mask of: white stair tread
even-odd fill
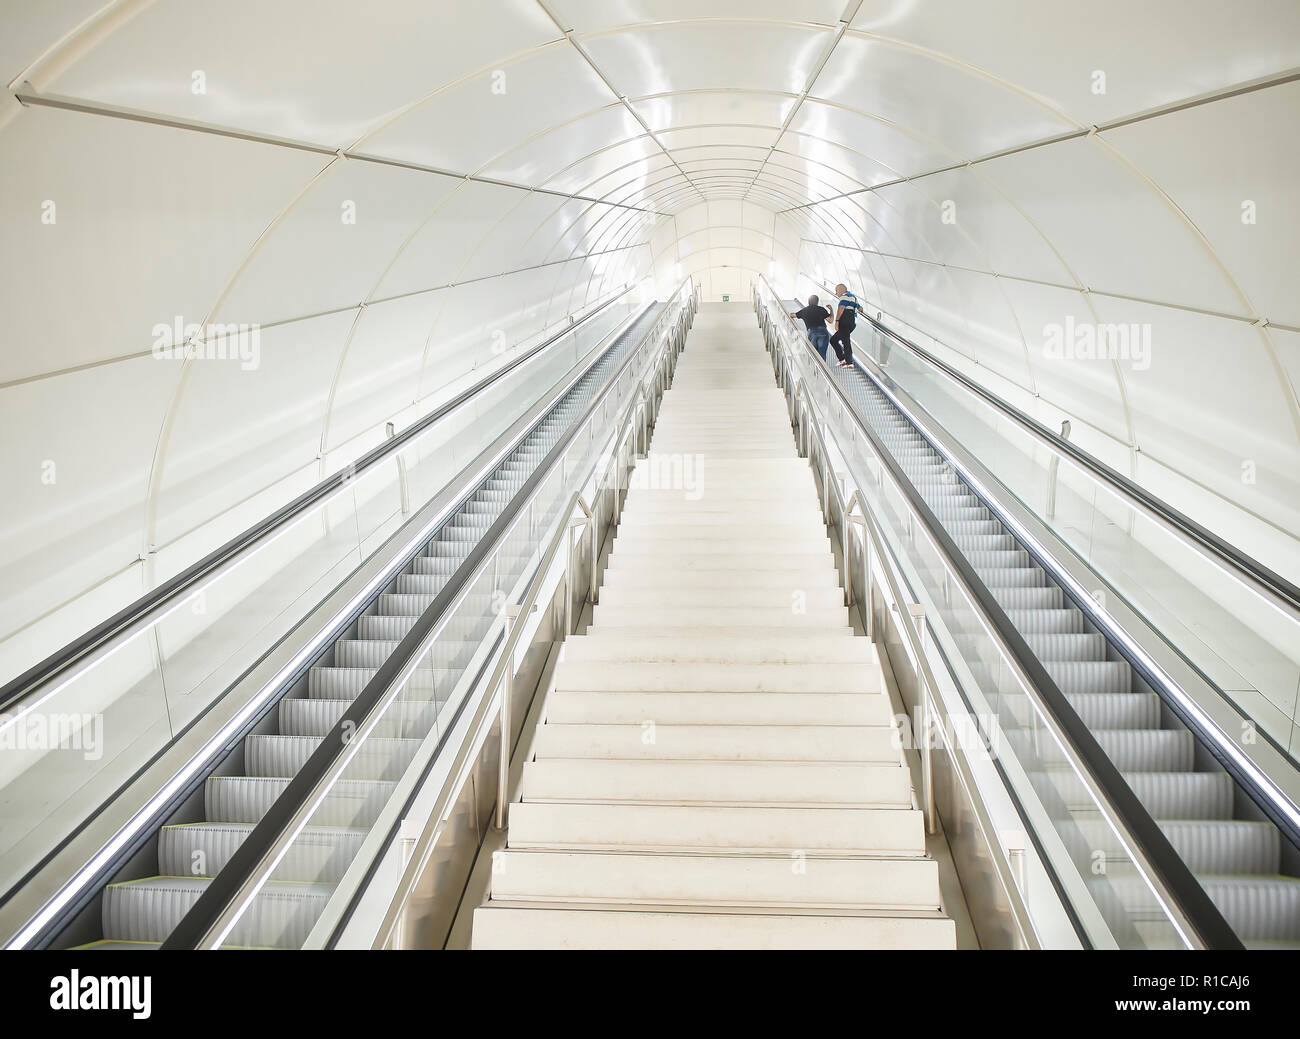
[[[769,637],[684,635],[669,637],[593,629],[588,635],[570,637],[563,645],[563,659],[567,661],[611,660],[628,662],[673,660],[759,663],[764,662],[795,662],[814,663],[851,662],[873,667],[877,666],[877,659],[870,640],[863,638],[844,639],[840,634],[811,633],[775,635]]]
[[[584,661],[565,659],[556,664],[555,689],[688,691],[711,692],[739,691],[760,692],[879,692],[882,675],[877,669],[853,663],[718,663],[706,661],[690,661],[681,663]]]
[[[630,724],[549,722],[538,729],[533,748],[537,758],[594,758],[628,760],[833,761],[841,762],[860,761],[891,762],[901,760],[896,730],[889,726],[840,726],[672,724],[650,721]]]
[[[637,724],[653,719],[658,724],[773,725],[891,725],[893,707],[884,693],[742,693],[638,691],[619,692],[571,690],[552,692],[546,701],[546,717],[549,722],[564,723],[582,722],[616,724]]]
[[[808,856],[799,850],[790,854],[750,855],[614,853],[583,851],[504,850],[494,858],[492,897],[574,901],[611,901],[634,903],[828,907],[938,909],[940,902],[937,864],[933,859],[915,858]]]
[[[913,949],[955,949],[955,924],[938,912],[893,910],[888,912],[861,911],[839,914],[785,910],[780,913],[672,907],[622,907],[525,904],[494,900],[474,911],[473,948],[478,949],[786,949],[794,950]]]
[[[551,848],[660,851],[669,850],[788,851],[801,850],[808,854],[885,854],[918,857],[926,852],[923,813],[904,808],[812,808],[573,804],[516,802],[510,806],[508,835],[510,848],[547,847]]]
[[[912,800],[910,776],[901,764],[858,763],[712,762],[681,762],[551,758],[525,762],[522,787],[523,800],[605,803],[630,802],[681,804],[911,806]]]

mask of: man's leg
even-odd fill
[[[838,329],[830,338],[830,344],[833,348],[837,357],[840,361],[844,361],[844,354],[842,344],[842,331]]]
[[[843,358],[847,363],[852,364],[853,362],[851,339],[852,328],[843,331]]]

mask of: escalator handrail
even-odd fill
[[[1267,594],[1293,615],[1300,615],[1300,587],[1142,487],[1137,483],[1019,409],[929,351],[899,334],[882,322],[863,314],[871,326],[969,393],[976,396],[1022,428],[1046,446],[1109,486],[1167,527],[1184,542],[1208,556],[1235,576]],[[820,283],[805,273],[814,284]]]
[[[611,296],[570,325],[527,350],[357,459],[354,463],[333,474],[94,627],[0,687],[0,716],[8,715],[59,678],[69,681],[109,652],[114,645],[146,628],[149,624],[218,577],[226,567],[315,508],[366,471],[386,461],[417,436],[556,342],[574,333],[580,327],[636,288],[629,286]]]
[[[473,584],[482,565],[496,551],[541,482],[549,476],[555,464],[608,392],[640,352],[638,343],[609,377],[603,391],[597,394],[532,472],[500,515],[486,531],[451,577],[294,776],[161,946],[164,950],[200,948],[227,913],[233,902],[248,885],[258,880],[259,869],[287,826],[300,813],[320,783],[337,770],[338,764],[354,733],[360,732],[368,716],[406,669],[420,658],[426,641],[440,627],[448,611]],[[647,336],[659,328],[656,322]]]
[[[825,380],[856,427],[871,446],[898,492],[941,554],[945,567],[956,576],[1002,645],[1002,649],[1025,677],[1070,743],[1076,757],[1105,796],[1119,822],[1151,868],[1162,889],[1207,948],[1239,950],[1245,948],[1212,900],[1110,759],[1006,613],[873,428],[864,421],[835,379]],[[783,303],[763,278],[763,284],[779,309],[785,312]],[[809,351],[815,351],[810,340],[797,334]]]

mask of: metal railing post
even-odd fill
[[[927,832],[933,835],[936,831],[932,761],[931,714],[930,700],[933,694],[918,663],[918,679],[920,719],[919,731],[922,772],[922,796]],[[923,655],[927,650],[925,611],[921,604],[909,603],[906,610],[918,632],[918,644]]]

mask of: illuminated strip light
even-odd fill
[[[332,617],[327,626],[298,651],[253,698],[204,745],[204,749],[223,746],[279,694],[279,686],[349,625],[357,608],[396,576],[410,560],[410,554],[467,501],[473,490],[446,506],[409,539],[395,557]],[[153,817],[205,768],[213,755],[195,757],[117,831],[114,835],[9,942],[6,948],[23,949],[42,932],[58,914],[145,829],[152,825]],[[480,468],[466,486],[474,489],[509,456],[536,426],[534,422]],[[553,398],[552,409],[601,358],[597,356]],[[28,710],[32,710],[81,674],[67,678]],[[103,660],[136,637],[148,627],[126,638],[98,660]],[[635,316],[611,336],[615,338],[627,332]],[[327,502],[351,485],[343,484],[325,498]],[[190,599],[189,595],[161,615],[160,619]]]
[[[1049,571],[1055,580],[1072,593],[1077,605],[1115,641],[1121,644],[1181,707],[1200,724],[1203,734],[1268,796],[1273,807],[1288,819],[1294,829],[1300,830],[1300,810],[1282,790],[1248,756],[1244,755],[1217,723],[1206,714],[1144,649],[1128,635],[1077,580],[1060,566],[1045,546],[1018,521],[1004,510],[985,485],[946,449],[931,432],[871,371],[858,366],[913,425],[924,434],[929,442],[977,493],[982,500],[1015,535],[1034,550],[1037,561]]]

